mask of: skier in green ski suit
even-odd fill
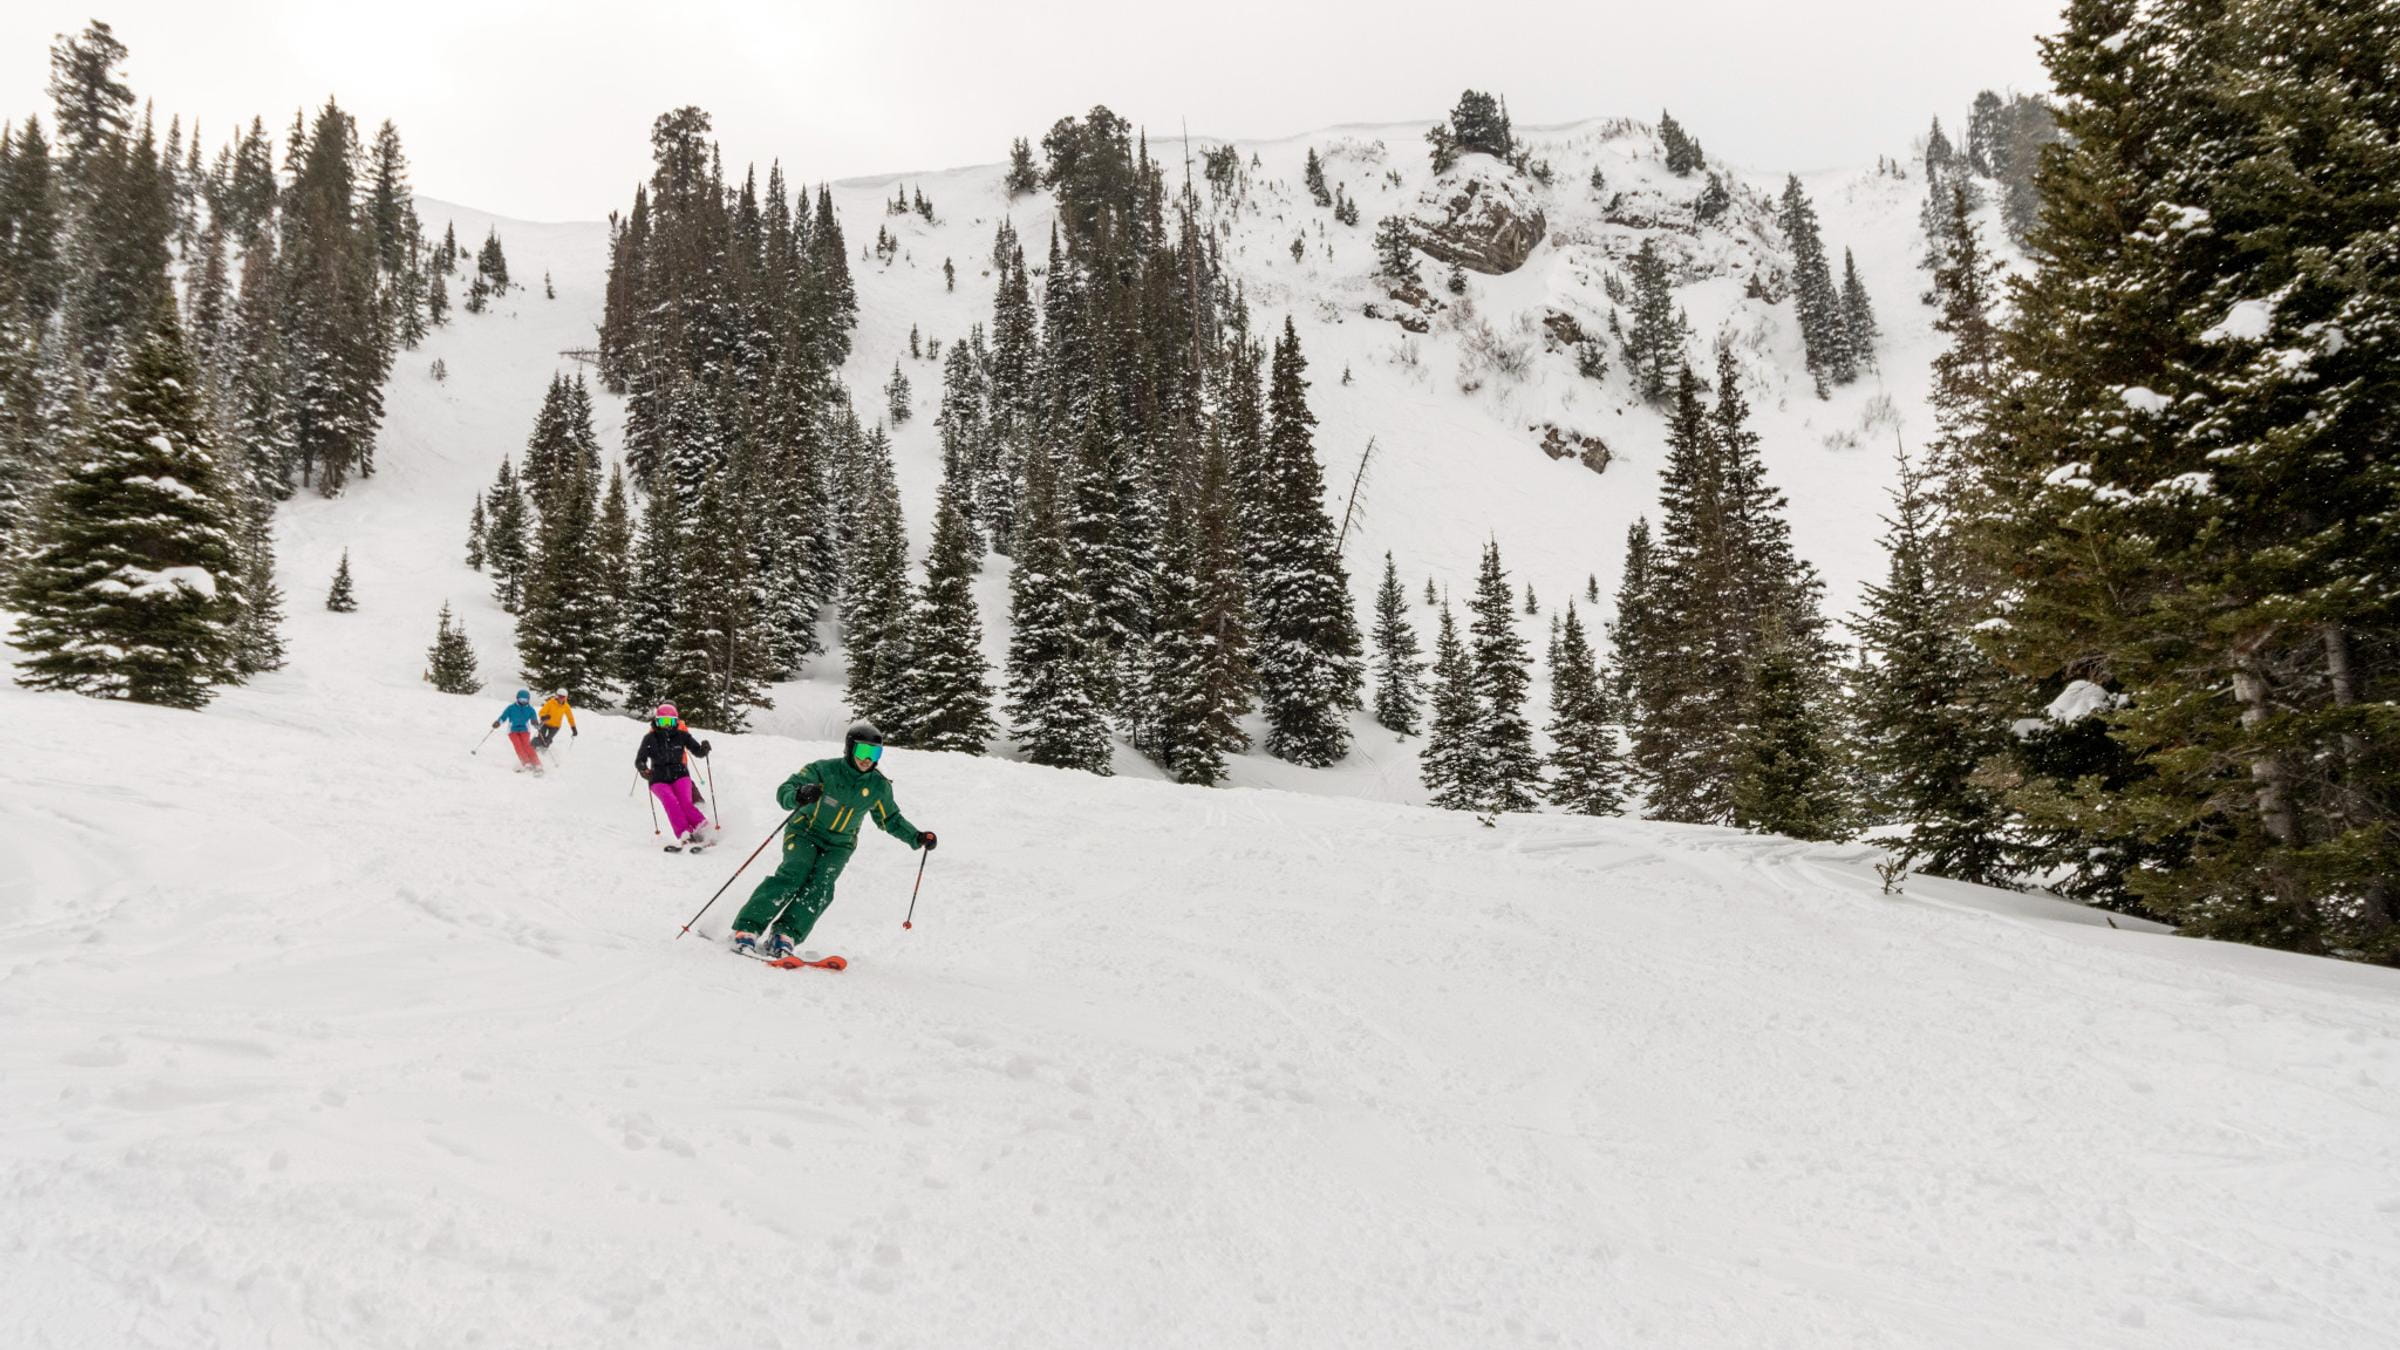
[[[785,829],[783,858],[776,871],[760,883],[734,921],[732,939],[737,950],[756,951],[763,933],[769,958],[784,956],[805,939],[833,898],[836,880],[852,856],[862,826],[870,821],[913,848],[933,849],[937,839],[931,831],[920,831],[899,812],[888,780],[879,771],[884,736],[872,723],[860,722],[848,729],[843,756],[811,763],[779,786],[776,800],[794,816]]]

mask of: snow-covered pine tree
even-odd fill
[[[1625,775],[1600,669],[1575,605],[1569,603],[1553,646],[1551,664],[1551,719],[1546,729],[1554,747],[1548,759],[1551,775],[1546,791],[1550,802],[1570,812],[1589,815],[1615,815],[1623,809]]]
[[[346,547],[342,554],[325,600],[325,607],[329,612],[342,613],[354,613],[358,606]]]
[[[487,282],[494,294],[504,294],[510,285],[509,273],[503,247],[494,226],[479,250],[477,258],[477,276]]]
[[[1420,779],[1429,792],[1429,804],[1442,809],[1469,811],[1485,810],[1489,762],[1476,744],[1483,717],[1472,661],[1446,605],[1441,614],[1435,647],[1427,740],[1420,752]]]
[[[2075,5],[2046,49],[2065,141],[2044,157],[2031,273],[2011,288],[2007,392],[1989,405],[1975,465],[1983,504],[1966,524],[1985,575],[2004,582],[1976,637],[2012,671],[2106,683],[2119,698],[2091,718],[2147,772],[2117,787],[2028,785],[2016,799],[2036,824],[2073,826],[2082,853],[2124,834],[2183,848],[2137,859],[2127,888],[2186,933],[2400,962],[2400,916],[2388,859],[2400,809],[2399,735],[2372,711],[2395,697],[2388,659],[2398,624],[2388,590],[2392,531],[2357,527],[2400,511],[2387,430],[2400,422],[2400,366],[2392,330],[2359,317],[2400,312],[2400,276],[2378,263],[2391,249],[2392,144],[2400,133],[2389,5],[2279,1],[2240,6]]]
[[[423,677],[441,693],[471,695],[479,692],[484,686],[477,673],[477,661],[470,642],[462,627],[455,623],[450,607],[445,600],[438,617],[436,639],[428,651],[428,665]]]
[[[2016,866],[2004,803],[1995,787],[1977,776],[1984,759],[2007,752],[1992,669],[1967,637],[1970,611],[1955,568],[1947,564],[1946,521],[1922,470],[1902,452],[1882,543],[1888,559],[1885,581],[1866,586],[1866,608],[1851,622],[1867,657],[1856,679],[1856,723],[1868,732],[1859,738],[1860,767],[1875,815],[1908,831],[1899,853],[1904,864],[1932,875],[1992,885],[2012,885]]]
[[[1688,134],[1670,114],[1662,110],[1658,130],[1664,153],[1665,164],[1671,173],[1683,177],[1704,166],[1705,156],[1700,143]]]
[[[280,309],[276,324],[300,478],[328,497],[340,493],[352,477],[372,477],[377,435],[383,415],[382,391],[392,352],[387,315],[379,299],[377,243],[371,225],[356,208],[355,121],[330,99],[314,120],[281,212]]]
[[[1214,635],[1208,631],[1208,599],[1202,580],[1191,507],[1184,492],[1173,492],[1168,502],[1156,583],[1154,634],[1144,651],[1143,692],[1135,719],[1137,747],[1181,783],[1211,787],[1223,778],[1225,749],[1214,702]]]
[[[512,461],[504,457],[487,497],[484,558],[494,578],[494,595],[505,611],[515,615],[519,610],[532,554],[527,504]]]
[[[1839,772],[1832,751],[1833,729],[1822,722],[1825,701],[1815,695],[1814,651],[1785,631],[1780,615],[1773,615],[1760,639],[1748,678],[1747,717],[1738,740],[1728,801],[1732,823],[1743,828],[1811,840],[1837,838],[1844,831]]]
[[[874,720],[896,744],[909,744],[911,653],[907,539],[888,437],[880,425],[865,438],[859,495],[844,510],[846,544],[841,612],[843,641],[849,657],[845,699],[852,716]]]
[[[245,603],[239,543],[211,431],[200,407],[199,374],[186,350],[171,298],[163,298],[148,333],[135,348],[88,431],[81,433],[31,530],[10,584],[10,605],[18,612],[16,680],[23,686],[197,709],[236,674],[235,628]]]
[[[254,489],[242,493],[237,508],[242,521],[241,557],[243,577],[243,607],[234,627],[234,672],[241,680],[285,666],[286,653],[280,630],[283,619],[283,594],[275,575],[276,567],[272,536],[273,499]]]
[[[883,387],[888,411],[892,425],[896,427],[905,424],[911,415],[911,385],[897,360],[890,378]]]
[[[1496,541],[1489,541],[1482,555],[1470,626],[1478,716],[1473,738],[1475,750],[1490,765],[1482,805],[1495,813],[1531,811],[1539,803],[1540,769],[1524,707],[1529,687],[1530,653],[1516,626],[1516,607]]]
[[[1387,551],[1385,573],[1378,592],[1373,633],[1375,680],[1374,717],[1379,725],[1402,736],[1414,735],[1418,729],[1423,701],[1424,667],[1417,638],[1407,619],[1406,603],[1392,555]]]
[[[1395,215],[1382,218],[1375,235],[1374,245],[1377,261],[1377,274],[1396,287],[1413,287],[1421,284],[1421,275],[1415,255],[1414,237],[1405,218]]]
[[[908,690],[912,705],[906,720],[913,746],[980,755],[999,730],[991,714],[992,693],[972,585],[979,568],[979,547],[965,513],[945,485],[938,502],[932,543],[910,627],[912,662]]]
[[[530,686],[549,691],[565,690],[574,703],[597,705],[605,698],[615,657],[611,601],[604,588],[598,533],[599,491],[596,445],[588,455],[570,441],[559,457],[550,483],[538,486],[545,500],[526,581],[516,641],[523,674]],[[573,410],[562,413],[562,429],[572,436]]]
[[[1629,266],[1632,283],[1632,322],[1625,335],[1626,358],[1638,389],[1644,398],[1656,403],[1666,397],[1678,365],[1685,361],[1685,348],[1691,337],[1690,325],[1675,304],[1669,267],[1652,240],[1644,238]]]
[[[1329,207],[1334,203],[1325,178],[1321,162],[1313,146],[1308,149],[1304,169],[1304,184],[1315,204],[1320,207]]]
[[[1020,137],[1012,140],[1009,167],[1005,179],[1006,191],[1010,197],[1027,195],[1039,190],[1041,184],[1039,170],[1034,161],[1030,144],[1026,138]]]
[[[662,677],[681,714],[693,724],[730,732],[745,730],[751,710],[773,707],[764,685],[771,659],[771,645],[750,573],[751,555],[745,521],[725,479],[715,479],[702,491],[682,540],[682,553],[676,565],[680,590],[664,645]]]
[[[602,676],[608,683],[621,684],[625,620],[632,595],[634,571],[635,527],[621,465],[612,466],[607,491],[602,500],[593,535],[593,584],[598,600],[600,639],[603,644]]]
[[[1616,614],[1608,629],[1613,658],[1610,691],[1621,718],[1630,723],[1644,707],[1652,706],[1637,688],[1653,667],[1654,655],[1670,637],[1659,629],[1658,598],[1653,568],[1651,533],[1647,516],[1640,516],[1629,529],[1616,600]]]
[[[1347,577],[1334,547],[1334,527],[1323,506],[1323,485],[1310,428],[1316,423],[1306,400],[1305,359],[1289,316],[1275,348],[1268,399],[1269,419],[1261,478],[1265,487],[1260,544],[1265,564],[1251,578],[1260,693],[1270,728],[1264,747],[1278,758],[1315,768],[1333,764],[1346,754],[1350,733],[1344,713],[1358,704],[1362,677],[1359,634],[1349,598]]]
[[[1793,296],[1809,369],[1818,382],[1820,396],[1828,387],[1849,383],[1857,377],[1857,362],[1845,331],[1842,294],[1833,281],[1815,211],[1796,175],[1787,176],[1778,219],[1793,256]]]
[[[488,527],[485,495],[479,493],[475,499],[470,518],[465,560],[472,569],[481,571],[485,563],[485,543]]]
[[[1529,616],[1538,616],[1540,612],[1539,602],[1532,584],[1528,582],[1525,587],[1524,594],[1524,613]]]
[[[1855,365],[1861,368],[1871,368],[1875,363],[1875,350],[1879,329],[1870,298],[1858,273],[1853,252],[1845,247],[1845,268],[1842,286],[1842,330]]]
[[[988,443],[985,380],[974,351],[967,342],[953,344],[944,363],[942,393],[937,418],[942,460],[942,487],[956,506],[970,537],[972,554],[979,556],[985,544],[980,526],[979,494],[995,474],[990,471],[994,455]]]
[[[678,693],[668,684],[667,647],[683,617],[679,610],[684,591],[680,573],[683,527],[681,510],[672,490],[651,495],[640,518],[631,585],[621,619],[617,674],[626,689],[626,707],[640,714]]]
[[[1009,651],[1008,710],[1011,737],[1034,763],[1106,774],[1111,772],[1107,725],[1088,678],[1089,603],[1074,572],[1060,515],[1055,469],[1048,454],[1038,448],[1028,458],[1020,510],[1016,564],[1010,578],[1012,628]]]

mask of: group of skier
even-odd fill
[[[779,866],[755,888],[733,922],[732,943],[738,951],[775,960],[792,954],[833,900],[837,880],[850,859],[863,828],[870,823],[914,849],[934,849],[937,836],[910,823],[896,804],[890,779],[881,772],[885,737],[872,723],[861,721],[848,728],[842,756],[812,762],[781,782],[775,797],[787,814]],[[691,758],[709,758],[712,744],[694,735],[671,702],[656,707],[635,754],[634,767],[662,809],[674,837],[667,852],[703,850],[709,821],[691,774]],[[491,726],[506,727],[521,771],[543,772],[541,754],[552,746],[561,727],[578,738],[572,705],[564,692],[551,694],[536,708],[531,690],[520,689]]]

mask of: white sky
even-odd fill
[[[399,124],[419,191],[524,219],[590,219],[626,204],[647,169],[649,123],[665,108],[695,102],[711,112],[730,167],[780,156],[796,181],[937,169],[1004,159],[1009,140],[1101,102],[1160,133],[1279,138],[1342,122],[1432,120],[1469,86],[1501,93],[1524,125],[1671,110],[1713,153],[1752,170],[1780,171],[1872,163],[1879,153],[1903,153],[1935,112],[1955,122],[1979,87],[2046,88],[2034,36],[2055,29],[2064,0],[1659,0],[1640,5],[1574,0],[1482,4],[1412,0],[1225,0],[1168,10],[1092,0],[866,0],[859,2],[417,0],[398,6],[322,0],[83,0],[17,0],[0,11],[0,115],[44,114],[49,39],[98,15],[127,43],[135,92],[204,125],[211,151],[236,120],[264,114],[272,130],[331,94],[370,127],[387,116]]]

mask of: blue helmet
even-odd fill
[[[525,689],[519,689],[515,695],[515,701],[519,703],[526,703],[530,702],[531,694],[529,690]]]

